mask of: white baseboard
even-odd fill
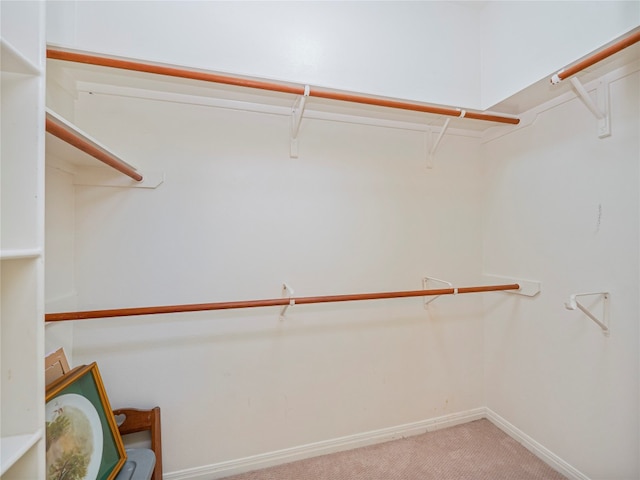
[[[503,431],[521,444],[539,458],[554,469],[567,477],[571,480],[591,480],[587,476],[566,462],[504,419],[489,408],[485,408],[486,414],[486,418]]]
[[[437,430],[485,418],[521,444],[544,462],[571,480],[590,480],[588,477],[488,408],[482,407],[475,409],[417,422],[338,438],[238,459],[164,474],[164,480],[213,480],[251,471],[291,462],[366,446]]]
[[[213,480],[254,470],[318,456],[338,452],[420,434],[481,419],[486,417],[486,408],[479,408],[431,419],[334,439],[229,461],[167,473],[163,475],[163,480]]]

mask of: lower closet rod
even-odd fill
[[[291,297],[257,300],[193,304],[147,307],[71,312],[45,314],[45,322],[72,320],[79,320],[128,316],[176,313],[215,310],[305,304],[365,300],[400,298],[472,293],[511,290],[517,290],[521,287],[517,284],[506,284],[502,285],[495,285],[453,288],[372,293],[303,297],[295,298]]]

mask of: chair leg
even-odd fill
[[[161,428],[161,414],[160,407],[153,408],[151,433],[152,433],[151,439],[152,449],[156,456],[156,462],[153,475],[153,480],[162,480],[163,476],[162,461],[162,451]]]
[[[151,437],[151,450],[155,453],[156,461],[152,478],[154,480],[162,480],[163,471],[162,464],[161,418],[161,409],[157,406],[150,410],[130,409],[122,409],[114,410],[114,416],[124,415],[124,420],[118,427],[119,431],[121,435],[145,431],[150,431]]]

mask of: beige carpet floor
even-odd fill
[[[415,479],[424,480],[560,480],[565,478],[487,420],[483,419],[457,426],[389,442],[294,462],[274,467],[229,477],[226,480],[409,480]]]

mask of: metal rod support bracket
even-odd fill
[[[598,134],[599,138],[604,138],[611,135],[609,108],[609,93],[608,84],[600,81],[596,88],[596,101],[594,101],[577,77],[572,77],[570,80],[574,90],[585,105],[592,113],[598,121]]]
[[[298,158],[298,134],[304,111],[306,105],[306,101],[310,93],[310,86],[305,84],[304,94],[298,97],[297,98],[292,108],[291,118],[290,147],[290,158]]]
[[[429,282],[434,282],[436,283],[448,285],[449,287],[454,289],[454,295],[458,294],[457,288],[453,287],[452,283],[450,282],[433,277],[427,277],[429,276],[423,278],[422,283],[424,291],[427,290],[429,286]],[[440,297],[440,295],[427,298],[425,296],[424,303],[424,308],[426,309],[430,303]]]
[[[427,151],[428,149],[427,168],[433,168],[433,162],[436,151],[445,133],[448,128],[451,119],[447,118],[438,135],[434,143],[432,136],[432,131],[430,130],[426,132],[427,138]],[[465,116],[466,112],[465,110],[461,110],[461,118]]]
[[[291,297],[293,297],[294,291],[287,283],[283,283],[282,288],[282,292],[283,296],[289,297],[289,304],[285,305],[281,308],[280,315],[280,320],[284,319],[287,310],[289,306],[295,305],[295,299]]]
[[[585,293],[571,294],[567,302],[565,302],[565,309],[572,310],[579,309],[599,326],[605,336],[610,336],[609,321],[609,299],[610,295],[609,292],[595,292],[593,293]],[[577,297],[581,297],[584,296],[602,296],[602,304],[603,308],[602,317],[600,318],[593,314],[590,309],[578,301]]]

